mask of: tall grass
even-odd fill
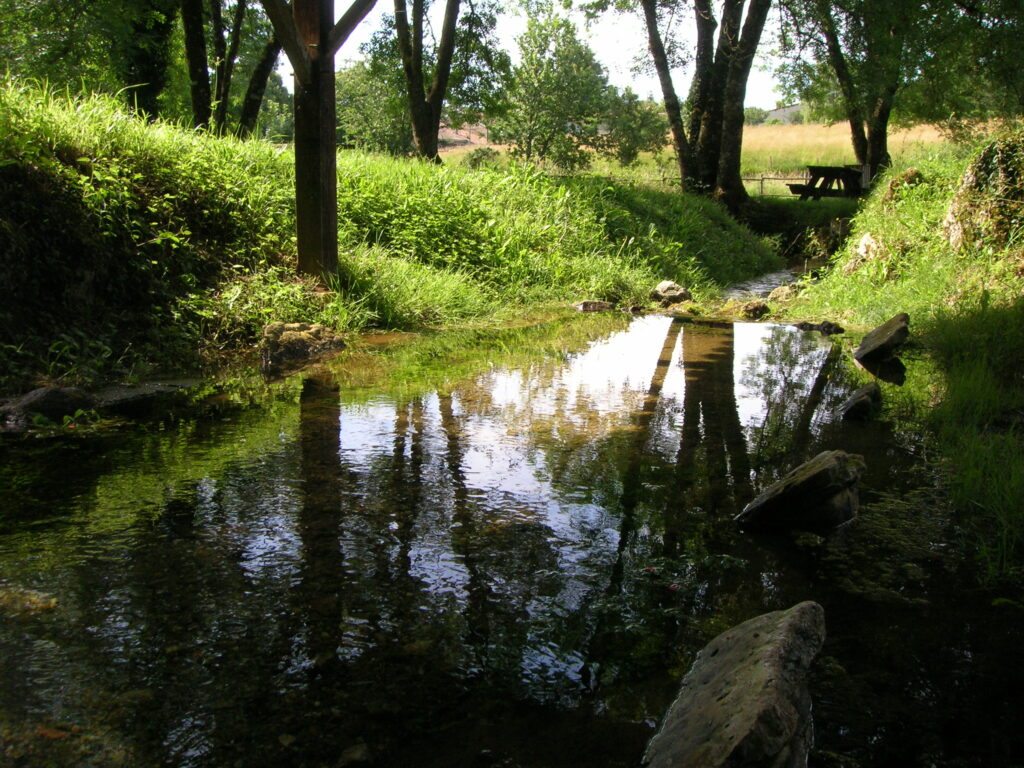
[[[331,293],[290,275],[295,261],[292,154],[265,142],[218,138],[165,123],[148,124],[129,115],[113,100],[101,97],[70,98],[8,79],[0,83],[0,290],[6,300],[0,308],[0,388],[22,387],[40,379],[84,380],[196,364],[199,353],[252,344],[264,324],[273,320],[322,322],[344,331],[371,325],[403,328],[483,321],[541,302],[599,299],[641,304],[656,281],[671,278],[707,297],[724,284],[772,267],[774,251],[707,200],[642,190],[631,183],[590,178],[552,178],[532,168],[470,169],[348,152],[339,155],[339,274]]]

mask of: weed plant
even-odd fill
[[[916,158],[917,175],[897,167],[881,178],[863,210],[854,219],[852,235],[822,283],[809,286],[788,314],[811,319],[830,319],[863,331],[904,310],[911,315],[912,338],[933,356],[939,376],[911,392],[920,416],[934,429],[950,473],[950,490],[992,579],[1020,579],[1024,574],[1024,353],[1024,210],[1008,233],[954,251],[942,226],[966,166],[980,147],[944,145]],[[1005,139],[1024,153],[1024,132]]]
[[[321,322],[343,331],[369,326],[409,328],[491,320],[537,303],[598,299],[640,304],[656,281],[667,277],[688,285],[699,295],[713,294],[724,283],[770,269],[776,259],[771,248],[706,201],[647,191],[635,185],[588,177],[552,178],[535,169],[442,166],[352,152],[339,155],[339,274],[330,292],[295,276],[292,152],[264,142],[218,138],[178,126],[140,121],[105,96],[73,98],[9,79],[0,83],[0,308],[0,390],[27,387],[41,380],[86,381],[196,365],[201,353],[252,345],[265,323],[275,320]]]

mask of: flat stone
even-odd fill
[[[807,672],[822,647],[825,636],[824,610],[816,603],[807,601],[789,609],[760,615],[720,634],[701,650],[683,681],[679,693],[645,752],[642,764],[648,768],[709,768],[728,767],[804,768],[813,737],[810,694],[807,683]]]
[[[900,313],[867,334],[854,354],[855,359],[861,362],[870,361],[880,361],[888,358],[909,338],[909,315],[905,313]]]
[[[842,420],[864,420],[869,418],[880,408],[882,396],[881,390],[877,383],[873,382],[853,392],[839,408],[837,412]]]
[[[836,450],[823,452],[790,472],[751,501],[735,519],[743,529],[758,531],[784,531],[799,530],[816,532],[829,530],[855,517],[859,502],[857,485],[865,466],[862,456]]]
[[[52,421],[59,422],[65,415],[72,416],[79,410],[88,410],[94,408],[96,404],[95,398],[79,388],[73,387],[43,387],[31,391],[3,408],[8,412],[19,412],[29,414],[39,414]]]
[[[594,300],[585,300],[575,305],[575,309],[580,312],[597,312],[610,311],[614,310],[614,305],[610,302]]]

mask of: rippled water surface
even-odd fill
[[[780,326],[742,324],[718,329],[648,317],[585,319],[582,326],[509,331],[467,339],[406,341],[347,353],[333,363],[268,387],[251,381],[152,422],[91,436],[1,444],[0,599],[0,764],[235,766],[634,766],[696,652],[719,631],[762,612],[814,598],[826,608],[829,637],[813,680],[819,765],[1011,765],[1019,757],[1020,621],[972,598],[953,523],[921,455],[927,448],[918,435],[884,423],[842,424],[831,414],[856,383],[827,340]],[[861,518],[829,539],[755,539],[736,530],[731,519],[756,492],[804,459],[831,447],[866,455]]]

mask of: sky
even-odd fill
[[[575,22],[582,38],[587,41],[598,59],[606,69],[611,83],[620,88],[629,87],[640,96],[662,100],[660,87],[655,73],[636,73],[634,65],[638,54],[649,60],[645,27],[640,14],[609,13],[588,24],[581,13],[571,11],[570,16]],[[773,79],[764,56],[759,53],[749,78],[745,106],[774,109],[782,96],[774,88]],[[376,6],[353,33],[338,53],[337,64],[339,68],[346,62],[360,59],[359,48],[381,24],[382,17],[393,12],[393,4],[385,0],[378,0]],[[497,33],[499,40],[516,62],[516,39],[526,28],[526,16],[506,14],[500,18]],[[673,71],[673,79],[677,93],[684,98],[690,83],[690,71]],[[435,30],[439,29],[444,6],[443,2],[434,2],[431,15]],[[279,69],[289,89],[291,85],[291,69],[283,55]],[[345,0],[335,3],[338,17],[348,6]],[[766,28],[764,40],[771,34]]]

